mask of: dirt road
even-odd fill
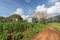
[[[50,26],[46,25],[46,29],[42,32],[40,32],[31,39],[32,40],[60,40],[60,33]]]

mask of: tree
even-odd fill
[[[32,22],[38,22],[37,18],[32,18]]]
[[[6,18],[7,21],[19,21],[23,20],[21,16],[16,14],[14,14]]]
[[[4,22],[5,21],[5,17],[0,17],[0,22]]]
[[[46,19],[48,15],[46,12],[35,12],[31,14],[29,18],[33,18],[31,19],[36,21],[37,20],[39,22],[44,22]]]
[[[60,22],[60,15],[58,15],[56,16],[58,20],[56,21]]]

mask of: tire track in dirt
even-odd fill
[[[42,32],[40,32],[31,39],[32,40],[60,40],[60,32],[57,31],[52,27],[48,25],[46,25],[46,29]]]

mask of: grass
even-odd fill
[[[45,26],[46,25],[42,24],[38,23],[39,24],[36,24],[34,28],[31,28],[28,30],[27,31],[24,35],[24,40],[28,40],[39,32],[44,30]]]
[[[21,37],[21,34],[23,37],[22,40],[28,40],[34,36],[35,35],[39,32],[43,31],[45,29],[45,24],[42,23],[27,23],[27,22],[10,22],[10,23],[9,22],[3,22],[3,23],[0,23],[0,40],[7,40],[8,37],[8,33],[7,33],[8,31],[12,31],[13,30],[13,32],[12,33],[16,33],[12,35],[13,36],[15,35],[18,40],[18,37],[20,38]],[[47,23],[57,30],[57,31],[60,31],[60,23],[54,22],[53,23]],[[17,35],[18,33],[19,35]],[[7,31],[7,30],[9,30]],[[4,33],[2,34],[2,33]],[[7,31],[7,32],[6,31]],[[22,32],[21,31],[22,31]],[[21,32],[21,33],[20,33]],[[4,34],[4,35],[3,35]],[[14,38],[13,38],[14,39]],[[19,39],[20,40],[20,39]]]
[[[16,39],[20,40],[20,39],[18,39],[19,38],[21,37],[21,34],[23,38],[22,38],[22,40],[29,40],[31,38],[39,32],[43,31],[45,29],[45,24],[42,23],[12,22],[9,23],[9,22],[3,22],[3,23],[0,23],[0,40],[7,40],[8,37],[8,33],[7,33],[8,31],[12,31],[12,33],[16,33],[12,35],[13,36],[15,35],[16,36]],[[47,23],[52,26],[53,28],[55,28],[57,31],[60,31],[60,23],[54,22],[53,23]],[[15,37],[12,40],[14,39]],[[2,33],[4,33],[2,34]],[[4,35],[3,34],[4,34]],[[18,35],[17,35],[18,34]]]
[[[9,35],[8,34],[12,33],[12,35],[11,35],[13,37],[12,40],[14,40],[14,39],[22,40],[17,38],[21,38],[21,35],[22,35],[22,38],[23,40],[29,40],[30,38],[37,34],[38,32],[43,31],[45,26],[43,23],[28,23],[28,22],[0,22],[0,33],[1,35],[0,35],[0,40],[7,40]],[[16,35],[16,38],[15,38]],[[27,31],[25,32],[25,31]],[[2,34],[2,33],[4,33]],[[14,34],[14,33],[16,33]],[[5,34],[3,35],[3,34]],[[18,34],[18,35],[17,35]]]
[[[56,23],[49,23],[49,25],[50,25],[58,31],[60,31],[60,23],[54,22]]]

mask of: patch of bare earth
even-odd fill
[[[50,26],[48,25],[46,25],[46,29],[42,32],[40,32],[31,39],[32,40],[60,40],[60,33]]]

